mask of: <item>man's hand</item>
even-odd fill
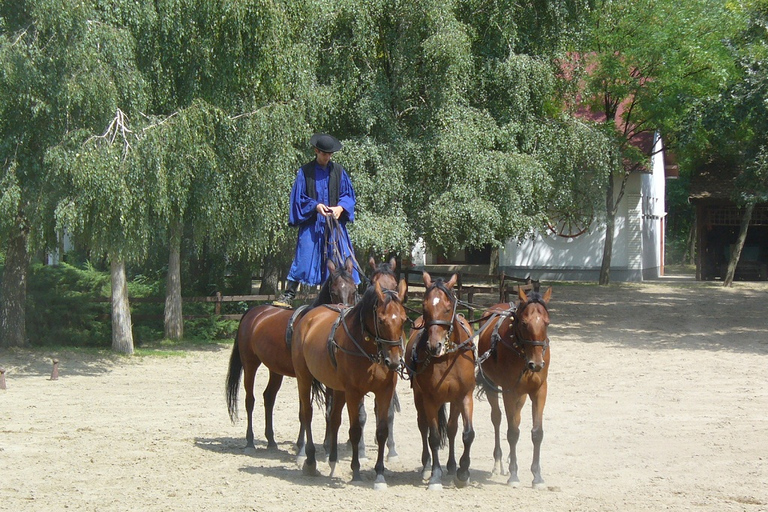
[[[321,203],[318,203],[316,207],[317,212],[322,215],[326,217],[331,216],[333,213],[331,208]]]
[[[338,220],[344,211],[343,207],[339,206],[336,206],[328,208],[331,210],[334,219]]]

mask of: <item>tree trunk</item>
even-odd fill
[[[111,265],[112,303],[112,349],[117,352],[131,355],[134,351],[134,345],[132,332],[131,317],[127,293],[126,277],[125,270],[125,262],[113,256],[110,263]]]
[[[684,254],[682,263],[687,263],[691,265],[696,265],[696,222],[692,222],[686,241],[686,250]]]
[[[500,251],[498,247],[492,247],[490,256],[489,275],[497,275],[499,267],[499,255]]]
[[[754,203],[749,203],[745,208],[741,222],[740,231],[736,243],[732,249],[725,279],[723,286],[728,287],[732,286],[737,265],[744,245],[754,206]]]
[[[180,270],[181,233],[182,227],[181,223],[176,223],[172,228],[168,269],[164,315],[164,335],[166,339],[179,340],[183,338],[183,324]]]
[[[606,193],[606,230],[602,261],[599,279],[599,285],[607,285],[610,281],[610,273],[612,254],[612,250],[614,235],[616,209],[614,203],[614,181],[612,176],[608,181]]]
[[[9,239],[8,243],[0,293],[0,346],[6,347],[15,346],[25,346],[27,342],[25,323],[25,313],[27,289],[27,282],[29,255],[27,244],[28,238],[28,230],[23,227],[16,234]]]

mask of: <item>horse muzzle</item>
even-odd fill
[[[534,373],[540,372],[545,367],[546,363],[545,361],[534,361],[528,360],[526,365],[526,369]]]

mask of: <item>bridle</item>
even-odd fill
[[[375,355],[368,353],[354,337],[344,319],[345,315],[352,309],[345,309],[340,314],[340,320],[347,335],[351,339],[358,351],[358,352],[348,350],[340,346],[334,341],[333,342],[336,348],[347,354],[366,357],[370,362],[383,365],[386,357],[385,352],[387,348],[399,346],[404,350],[404,334],[401,329],[401,334],[399,338],[394,340],[382,337],[380,330],[380,324],[377,312],[379,305],[378,296],[373,304],[374,332],[371,332],[368,328],[365,321],[363,308],[360,308],[359,315],[359,320],[363,333],[365,341],[374,341],[376,345],[377,351]],[[385,289],[381,291],[386,295],[390,296],[390,300],[400,300],[395,290]]]
[[[425,329],[431,326],[444,326],[449,327],[441,342],[447,345],[450,341],[455,326],[456,320],[458,301],[452,291],[446,287],[442,281],[436,281],[425,293],[425,297],[432,289],[436,288],[444,292],[449,299],[453,304],[451,319],[449,320],[438,320],[422,321],[422,325],[417,328],[423,328]],[[457,348],[452,347],[454,351]]]
[[[520,316],[527,307],[533,304],[540,304],[546,309],[546,304],[538,300],[533,300],[525,303],[522,309],[518,311],[516,305],[510,304],[510,309],[498,314],[502,317],[496,322],[491,338],[491,344],[488,350],[477,358],[477,367],[479,376],[498,393],[503,391],[483,373],[482,364],[491,357],[495,358],[497,354],[497,347],[499,342],[516,354],[521,359],[526,363],[523,367],[515,385],[510,389],[514,389],[528,370],[529,360],[525,353],[525,347],[543,347],[543,356],[549,348],[550,340],[548,336],[542,340],[529,339],[522,336]],[[511,327],[513,343],[512,344],[499,334],[500,327],[508,317]],[[491,322],[492,317],[479,330],[475,336],[478,338],[487,325]]]

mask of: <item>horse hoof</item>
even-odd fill
[[[320,475],[319,471],[317,470],[316,465],[311,465],[306,461],[304,461],[303,468],[303,474],[306,476],[311,476],[315,477]]]
[[[424,469],[422,472],[422,480],[429,480],[431,477],[431,469]]]
[[[269,450],[277,450],[278,446],[276,442],[274,441],[270,441],[269,443],[268,441],[267,448]]]
[[[514,480],[510,479],[507,483],[507,486],[511,488],[518,488],[520,487],[520,483],[519,480]]]
[[[255,455],[256,453],[256,451],[255,446],[251,445],[250,446],[246,446],[243,451],[244,454],[251,455]]]
[[[376,478],[376,480],[374,483],[374,490],[378,491],[382,491],[387,490],[387,484],[382,474]]]
[[[468,476],[466,480],[462,480],[457,477],[454,479],[454,483],[457,489],[458,488],[466,488],[469,482],[469,478]]]
[[[544,481],[536,482],[534,481],[532,484],[532,488],[536,490],[543,490],[547,488],[547,486]]]
[[[332,478],[335,476],[336,462],[331,462],[329,463],[330,469],[330,473],[329,477]]]
[[[399,462],[399,455],[395,453],[396,454],[391,454],[387,455],[386,461],[389,462],[395,463]]]
[[[442,491],[443,489],[442,483],[430,483],[428,486],[428,490],[431,491]]]

